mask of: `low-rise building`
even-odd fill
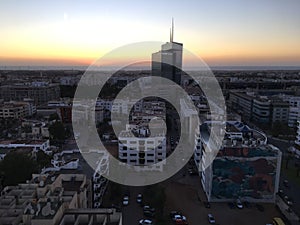
[[[26,183],[13,186],[7,186],[2,190],[0,198],[0,224],[21,225],[51,225],[86,224],[117,225],[122,225],[122,213],[118,212],[114,209],[109,209],[105,208],[97,209],[91,208],[91,202],[89,197],[91,193],[91,182],[84,174],[59,174],[53,173],[41,175],[39,174],[34,174],[32,180]]]
[[[1,101],[0,104],[0,118],[5,119],[20,119],[25,118],[31,116],[36,113],[36,109],[31,100],[27,100],[29,101],[18,101],[20,102],[14,101],[7,102]]]
[[[3,140],[5,141],[0,141],[0,148],[12,148],[16,149],[21,148],[31,148],[32,150],[32,151],[36,152],[40,150],[48,154],[51,154],[50,148],[50,144],[49,140]]]

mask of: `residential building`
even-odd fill
[[[5,101],[21,101],[25,98],[27,98],[34,99],[35,105],[38,105],[46,103],[49,101],[59,99],[60,95],[60,91],[59,84],[43,82],[33,82],[29,83],[18,83],[7,85],[0,86],[0,99],[2,99]]]
[[[117,212],[113,209],[94,209],[90,208],[89,196],[91,191],[91,184],[84,174],[50,174],[41,175],[37,174],[33,175],[33,179],[25,184],[19,184],[16,186],[9,186],[4,188],[1,194],[0,201],[0,224],[27,225],[53,225],[82,224],[122,225],[122,214]]]
[[[300,120],[298,120],[297,123],[298,124],[297,127],[297,132],[295,144],[300,147]]]
[[[277,122],[285,124],[288,124],[289,118],[289,113],[290,107],[289,103],[282,100],[281,98],[275,97],[276,98],[271,98],[271,103],[272,111],[271,109],[272,114],[272,118],[271,119],[272,123],[276,123]]]
[[[231,91],[229,94],[229,101],[231,106],[234,111],[235,109],[238,113],[242,114],[244,119],[247,120],[251,120],[252,116],[252,108],[253,104],[252,97],[250,94],[241,92],[237,92]]]
[[[288,126],[291,127],[297,127],[297,121],[300,120],[300,96],[293,95],[295,96],[289,95],[283,95],[282,98],[285,101],[289,103],[289,111]]]
[[[154,99],[140,100],[133,109],[130,116],[130,124],[126,124],[126,129],[119,134],[119,141],[118,152],[120,161],[132,165],[139,166],[137,170],[162,170],[164,162],[163,161],[166,157],[166,140],[165,136],[166,132],[162,124],[162,120],[165,120],[166,116],[166,109],[165,102]],[[155,164],[161,162],[161,163],[154,166],[151,164]]]
[[[135,127],[131,126],[126,131],[122,131],[119,136],[119,158],[121,161],[130,165],[140,166],[139,169],[142,170],[148,170],[150,169],[149,165],[155,164],[162,161],[166,158],[166,142],[165,133],[161,129],[160,124],[157,124],[157,129],[155,129],[155,122],[152,122],[151,135],[149,138],[150,131],[144,126],[139,124]],[[162,164],[160,164],[155,167],[152,167],[153,170],[162,170]]]
[[[234,110],[239,113],[244,121],[252,121],[260,124],[271,125],[277,122],[287,124],[289,119],[289,108],[290,108],[289,104],[285,101],[279,96],[274,95],[270,96],[263,96],[258,93],[250,92],[239,92],[231,91],[229,94],[229,106]]]
[[[19,102],[15,101],[3,102],[5,101],[0,101],[0,118],[5,119],[20,119],[31,116],[36,113],[36,109],[34,105],[32,104],[31,100],[27,100],[29,101],[21,101]]]
[[[51,108],[55,108],[58,115],[60,119],[63,123],[71,123],[72,121],[72,103],[71,99],[62,99],[58,101],[49,101],[48,103],[48,107]]]
[[[297,123],[297,128],[296,139],[294,145],[295,146],[292,146],[289,148],[292,153],[294,153],[297,158],[300,158],[300,120],[298,120]]]
[[[210,127],[213,123],[215,125],[222,124],[222,122],[207,122],[200,126],[200,132],[196,137],[196,147],[194,155],[195,162],[198,168],[202,186],[207,197],[208,201],[215,202],[234,201],[238,199],[251,202],[270,202],[274,203],[279,186],[281,162],[282,152],[277,148],[267,143],[267,137],[262,133],[249,127],[241,122],[235,121],[226,121],[225,136],[220,149],[214,149],[213,144],[208,142]]]

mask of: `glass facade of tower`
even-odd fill
[[[182,43],[172,42],[167,42],[161,46],[161,51],[152,54],[152,75],[155,76],[161,76],[165,78],[169,79],[173,81],[179,85],[181,84],[181,78],[182,70],[181,72],[182,64],[182,55],[183,45]]]

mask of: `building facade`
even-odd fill
[[[290,106],[288,102],[283,99],[279,96],[261,96],[253,92],[249,93],[243,92],[238,92],[232,91],[229,95],[229,104],[231,108],[237,112],[242,115],[242,119],[246,121],[252,121],[260,124],[271,125],[277,123],[288,124],[289,118],[289,114]]]
[[[279,183],[281,163],[281,151],[277,148],[271,145],[267,144],[267,139],[264,134],[252,129],[240,122],[234,121],[228,121],[226,124],[225,138],[220,149],[212,149],[208,141],[210,123],[205,123],[201,126],[199,135],[196,139],[196,147],[194,155],[195,162],[198,167],[202,185],[208,201],[215,202],[235,201],[238,199],[251,202],[275,202],[276,194],[279,187]],[[207,161],[211,154],[217,154],[211,163],[207,164]]]
[[[182,60],[183,44],[181,43],[175,42],[173,41],[174,37],[174,32],[173,19],[172,21],[172,28],[170,36],[170,42],[168,42],[162,45],[160,51],[152,54],[152,75],[155,76],[160,76],[169,79],[173,81],[179,85],[181,85],[182,65]]]
[[[48,101],[55,100],[59,99],[60,95],[60,89],[59,84],[43,82],[30,82],[32,83],[27,83],[15,84],[0,86],[0,99],[2,99],[5,101],[23,101],[24,98],[27,98],[34,99],[36,105],[47,103]]]

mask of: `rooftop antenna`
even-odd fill
[[[172,26],[170,32],[170,42],[173,42],[174,36],[174,20],[172,16]]]

